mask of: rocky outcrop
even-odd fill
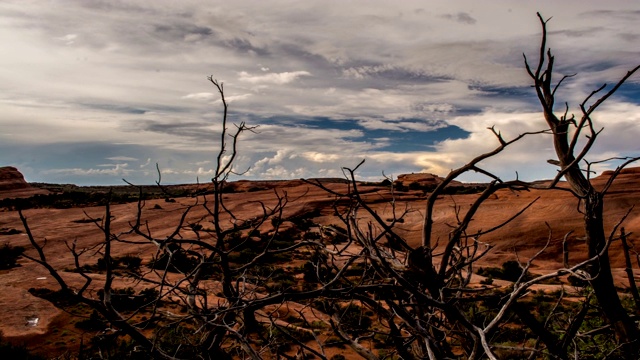
[[[25,180],[23,175],[14,167],[8,166],[6,167],[0,167],[0,191],[17,190],[30,188],[29,184]]]
[[[11,198],[28,197],[33,195],[46,193],[48,191],[31,187],[25,180],[23,175],[19,172],[17,168],[9,166],[4,167],[0,167],[0,199],[7,198]]]

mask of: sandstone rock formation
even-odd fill
[[[10,166],[0,167],[0,199],[11,197],[11,198],[28,197],[37,194],[46,193],[46,191],[31,187],[25,180],[23,175],[19,172],[17,168]]]
[[[28,183],[25,181],[23,175],[14,167],[9,166],[5,167],[0,167],[0,191],[11,190],[24,189],[29,187]]]

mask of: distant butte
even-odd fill
[[[46,191],[44,190],[31,187],[25,180],[23,175],[19,172],[17,168],[10,166],[0,167],[0,199],[9,198],[14,198],[29,197],[38,194],[46,193]]]

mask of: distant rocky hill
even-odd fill
[[[413,183],[417,183],[423,186],[430,186],[428,185],[436,186],[442,182],[443,178],[433,174],[425,173],[413,173],[411,174],[402,174],[397,176],[396,183],[400,183],[405,186],[408,186]],[[462,183],[454,180],[450,184],[450,186],[462,186]]]
[[[25,189],[29,187],[22,174],[14,167],[6,166],[8,167],[0,167],[0,191],[9,190]]]
[[[47,193],[47,191],[31,187],[25,180],[23,175],[19,172],[17,168],[9,166],[4,167],[0,167],[0,199],[11,197],[11,198],[24,197],[28,197],[33,195]]]

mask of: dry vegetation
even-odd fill
[[[579,118],[554,113],[555,90],[563,80],[552,83],[553,57],[546,47],[546,21],[540,17],[544,32],[537,64],[527,65],[547,123],[541,122],[541,131],[506,139],[495,128],[496,149],[476,157],[444,178],[405,176],[398,182],[363,183],[356,181],[357,168],[344,168],[345,179],[278,182],[229,182],[242,133],[254,129],[243,123],[229,127],[223,85],[210,77],[222,100],[223,110],[216,174],[207,186],[170,188],[159,185],[151,195],[145,188],[102,192],[39,186],[58,193],[2,202],[0,265],[5,295],[0,298],[7,320],[2,325],[5,336],[43,356],[72,358],[253,359],[386,359],[637,358],[640,351],[635,282],[629,259],[636,258],[629,229],[640,228],[640,220],[630,205],[638,199],[638,170],[622,171],[636,158],[620,159],[623,166],[592,181],[586,156],[599,135],[590,115],[639,68],[634,68],[604,95],[601,88],[586,97]],[[502,179],[482,169],[482,161],[505,151],[522,137],[542,134],[553,138],[559,169],[556,179],[534,183]],[[484,173],[490,182],[471,186],[455,182],[460,175],[470,171]],[[25,351],[2,343],[7,351]]]

